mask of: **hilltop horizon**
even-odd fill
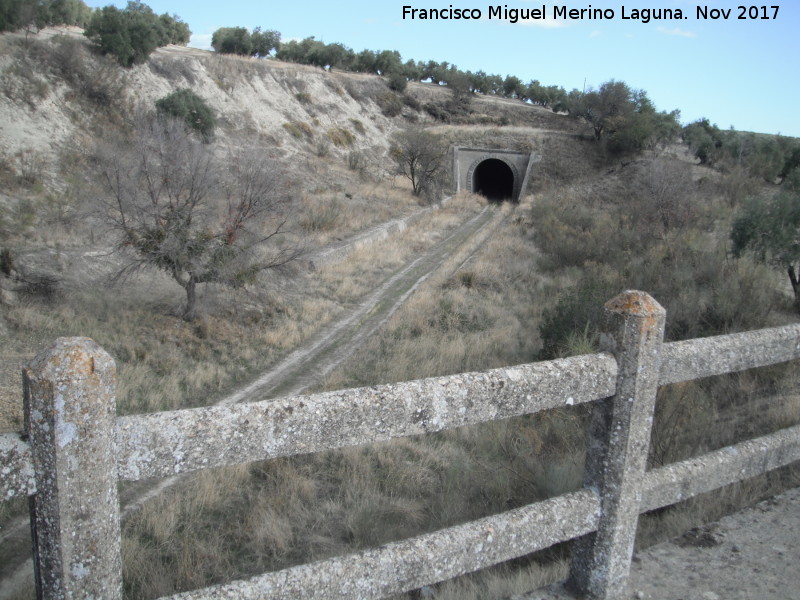
[[[193,33],[189,46],[208,50],[213,32],[220,27],[258,27],[281,32],[284,42],[312,37],[326,43],[341,43],[355,50],[397,50],[405,60],[448,61],[464,71],[483,71],[562,87],[566,90],[595,88],[612,79],[646,91],[659,110],[681,110],[681,123],[685,125],[704,118],[724,129],[800,137],[800,125],[794,117],[793,99],[800,95],[800,83],[785,74],[786,61],[800,53],[800,42],[794,32],[800,21],[798,6],[777,1],[777,15],[741,15],[734,4],[713,10],[732,11],[713,16],[699,5],[673,1],[671,9],[682,9],[681,19],[629,19],[645,2],[626,2],[624,19],[621,4],[599,0],[587,6],[615,13],[611,19],[554,19],[553,2],[498,5],[514,9],[545,7],[547,18],[520,20],[515,24],[505,19],[487,19],[490,3],[452,3],[453,8],[481,10],[480,20],[403,20],[403,6],[419,9],[431,7],[407,1],[375,4],[357,0],[332,5],[313,2],[272,5],[269,10],[238,0],[227,3],[222,13],[212,5],[191,3],[180,0],[156,0],[150,3],[155,12],[177,14],[188,23]],[[94,8],[110,4],[104,0],[90,0],[87,4]],[[578,11],[586,6],[562,5]],[[113,4],[123,8],[126,3],[121,0]]]

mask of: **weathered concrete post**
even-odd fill
[[[25,395],[25,426],[31,445],[37,492],[30,500],[37,598],[122,598],[122,586],[120,529],[114,430],[116,414],[115,399],[115,362],[105,351],[89,338],[59,338],[48,348],[39,353],[23,372]]]
[[[602,349],[614,354],[618,363],[617,394],[611,398],[595,402],[591,420],[584,481],[584,486],[596,489],[601,497],[602,514],[598,531],[575,541],[567,587],[581,596],[596,599],[610,600],[622,598],[626,589],[638,521],[642,482],[647,460],[660,364],[660,352],[663,341],[666,312],[649,294],[636,291],[626,291],[605,304],[606,322],[601,342]]]

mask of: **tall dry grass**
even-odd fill
[[[580,484],[585,444],[585,409],[556,411],[391,443],[203,472],[143,505],[124,526],[125,587],[129,598],[151,598],[364,548],[473,519],[573,489]],[[557,309],[574,320],[557,346],[559,353],[592,350],[595,340],[579,308],[599,305],[626,285],[677,292],[667,303],[676,331],[688,332],[693,318],[703,327],[729,327],[760,315],[771,319],[782,305],[772,296],[770,275],[750,263],[730,261],[709,233],[725,218],[715,202],[710,208],[663,204],[652,191],[634,197],[639,213],[625,221],[611,198],[621,189],[616,180],[599,177],[560,188],[555,184],[563,174],[553,172],[551,187],[535,197],[536,206],[506,207],[507,216],[482,245],[468,246],[425,283],[372,340],[325,383],[325,389],[365,385],[502,366],[536,360],[543,345],[541,325]],[[58,335],[90,335],[119,360],[121,413],[208,404],[297,346],[392,272],[481,208],[474,199],[464,195],[406,231],[353,253],[348,260],[310,272],[298,269],[289,278],[269,281],[245,295],[212,289],[205,297],[206,316],[192,324],[170,315],[181,296],[163,283],[118,290],[70,290],[56,302],[24,298],[4,315],[14,353],[36,348]],[[732,376],[661,391],[651,461],[659,465],[799,418],[796,399],[773,409],[757,428],[747,410],[770,392],[796,398],[794,382],[778,371]],[[328,240],[408,209],[412,203],[401,193],[375,216],[360,217],[372,200],[364,183],[356,203],[343,188],[321,186],[308,192],[305,229]],[[436,597],[483,598],[512,594],[563,574],[563,555],[551,567],[522,562],[435,587]],[[639,543],[756,496],[767,489],[759,482],[696,501],[695,516],[671,509],[647,517]],[[672,216],[681,219],[686,210],[693,211],[687,223],[705,225],[705,232],[674,231]],[[733,406],[741,417],[717,427],[721,415]],[[605,284],[580,290],[590,272]],[[785,484],[797,475],[790,472],[771,477]],[[762,298],[759,311],[747,311],[747,304]],[[573,308],[564,298],[579,298]]]
[[[245,476],[238,467],[229,476],[224,468],[207,475],[223,491],[207,506],[197,506],[198,483],[187,484],[150,503],[126,527],[126,566],[126,584],[132,597],[150,597],[356,550],[485,516],[578,487],[583,469],[584,411],[559,411],[378,445],[250,465]],[[385,331],[369,342],[327,386],[367,384],[522,362],[535,356],[537,342],[527,334],[534,331],[541,290],[524,229],[509,207],[507,216],[481,247],[465,249],[425,283],[385,326]],[[531,566],[528,573],[510,576],[496,572],[483,579],[442,586],[440,594],[512,591],[537,580],[542,569]],[[187,543],[168,532],[189,530],[193,520],[215,522],[215,529],[200,526],[193,549],[202,549],[204,555],[183,559]],[[144,579],[145,564],[155,564],[156,576]],[[408,252],[408,241],[401,236],[398,251]],[[447,221],[455,218],[444,210],[436,217]],[[339,266],[326,275],[337,275]]]

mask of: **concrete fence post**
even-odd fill
[[[23,372],[25,395],[25,427],[31,446],[37,493],[30,498],[30,506],[37,598],[95,598],[114,599],[122,597],[121,546],[114,429],[116,415],[115,398],[116,373],[113,359],[92,340],[85,338],[59,338],[49,347],[38,354]]]
[[[595,402],[591,418],[584,481],[585,487],[594,489],[600,494],[602,511],[598,531],[574,541],[572,562],[567,587],[582,597],[607,600],[623,598],[626,590],[638,520],[643,478],[646,466],[659,372],[666,312],[652,297],[643,292],[626,291],[605,304],[605,325],[601,340],[602,349],[615,355],[618,365],[616,396]]]

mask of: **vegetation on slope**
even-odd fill
[[[728,237],[745,190],[769,195],[778,186],[746,168],[698,165],[679,147],[663,146],[677,131],[632,144],[623,163],[613,154],[614,135],[628,135],[613,111],[595,121],[574,120],[518,102],[473,102],[459,114],[463,126],[438,126],[435,132],[449,142],[533,149],[543,154],[530,195],[518,208],[504,207],[508,217],[474,256],[460,256],[418,290],[406,306],[345,367],[330,376],[325,388],[360,385],[486,368],[595,349],[598,307],[622,288],[637,287],[651,291],[668,310],[670,339],[757,327],[793,319],[791,302],[775,275],[752,257],[729,255]],[[295,263],[286,276],[264,278],[237,290],[208,284],[193,323],[178,318],[181,290],[153,271],[115,290],[90,286],[80,258],[90,251],[95,262],[105,261],[108,242],[84,200],[109,197],[92,183],[99,161],[93,143],[83,142],[61,153],[62,185],[49,184],[43,157],[31,152],[4,157],[0,268],[5,286],[0,324],[9,341],[3,348],[11,360],[26,359],[57,335],[90,335],[119,362],[121,412],[142,412],[209,403],[295,348],[350,303],[357,302],[387,270],[413,258],[447,228],[480,208],[480,198],[465,196],[403,236],[361,251],[342,264],[314,269]],[[125,524],[125,585],[129,597],[154,597],[361,548],[485,515],[558,493],[579,485],[585,414],[578,410],[551,413],[384,445],[207,472],[147,504]],[[369,118],[323,126],[317,120],[328,110],[298,72],[282,94],[309,111],[271,129],[238,130],[221,115],[219,129],[229,128],[257,157],[278,145],[294,155],[294,166],[286,164],[290,194],[298,208],[288,228],[321,244],[418,207],[407,184],[396,178],[388,154],[349,143],[343,129],[353,137],[405,128],[409,121],[430,122],[430,113],[413,95],[422,92],[439,113],[456,115],[451,90],[411,85],[402,96],[378,80],[361,81],[338,73],[325,76],[325,86],[340,98],[358,98]],[[657,465],[798,420],[797,400],[766,405],[764,395],[795,393],[791,371],[773,369],[662,389],[650,461]],[[81,94],[83,75],[102,72],[76,45],[76,61],[63,66],[49,53],[70,43],[59,39],[50,45],[30,45],[41,64],[13,81],[41,81],[52,91],[61,72],[78,74],[65,84],[89,107],[93,96]],[[217,56],[218,89],[232,90],[269,69],[264,63]],[[624,84],[607,86],[631,125],[653,116],[653,123],[667,124]],[[114,115],[96,112],[113,135],[138,134],[124,102]],[[548,123],[554,129],[585,128],[587,136],[543,134],[530,128],[504,126],[501,111],[522,117],[504,121]],[[146,68],[177,74],[170,85],[184,82],[186,67],[161,56]],[[222,169],[230,166],[228,149],[219,139],[208,145]],[[18,378],[12,380],[15,415],[19,415]],[[116,65],[107,80],[125,81]]]

